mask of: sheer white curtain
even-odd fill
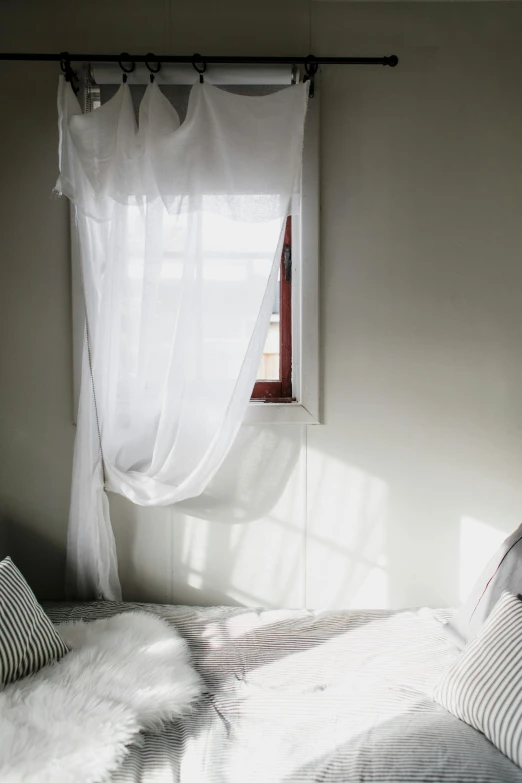
[[[123,85],[112,99],[90,114],[83,115],[69,84],[59,80],[60,176],[56,189],[75,204],[86,303],[87,325],[74,460],[67,560],[69,594],[84,599],[98,596],[118,600],[121,594],[106,490],[120,493],[139,505],[167,505],[201,494],[219,467],[238,433],[255,380],[273,306],[284,223],[299,173],[307,99],[307,85],[295,85],[264,97],[240,96],[200,82],[192,87],[186,120],[181,125],[177,112],[154,83],[149,85],[141,102],[137,126],[128,85]]]

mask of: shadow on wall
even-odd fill
[[[427,432],[418,433],[400,415],[391,438],[383,444],[379,427],[370,427],[368,421],[352,422],[344,438],[332,431],[309,432],[305,458],[305,432],[296,426],[243,427],[227,459],[203,495],[168,508],[142,509],[116,496],[111,497],[111,510],[118,551],[122,586],[125,599],[195,605],[232,605],[342,609],[367,609],[454,605],[464,599],[497,545],[518,524],[512,513],[518,499],[493,486],[488,471],[478,464],[488,481],[476,482],[469,466],[458,466],[445,444],[430,447]],[[378,465],[369,457],[381,455]]]
[[[38,600],[64,600],[64,594],[65,553],[63,549],[27,525],[25,521],[5,513],[0,519],[0,560],[9,555],[26,579]]]
[[[126,599],[185,603],[191,605],[256,605],[260,606],[303,605],[304,487],[300,470],[304,439],[303,429],[290,425],[270,427],[245,426],[241,430],[226,460],[202,496],[165,508],[140,508],[115,495],[110,498],[112,520],[117,542],[121,582]]]
[[[273,607],[302,605],[304,530],[304,488],[299,476],[298,468],[303,442],[301,429],[245,426],[240,432],[227,458],[203,495],[179,504],[173,510],[174,540],[173,594],[186,596],[187,586],[205,595],[214,595],[216,585],[236,602],[248,605]]]
[[[111,512],[118,548],[121,578],[125,599],[181,603],[192,605],[240,605],[269,607],[382,608],[390,607],[390,565],[388,553],[389,488],[383,480],[327,455],[309,452],[308,489],[302,475],[303,432],[294,426],[282,427],[244,427],[220,471],[202,496],[170,508],[142,509],[116,496],[111,496]],[[308,493],[308,528],[304,523]]]
[[[399,608],[454,605],[466,599],[476,580],[502,541],[518,524],[509,503],[496,503],[487,486],[463,487],[462,474],[447,475],[439,467],[427,475],[413,453],[408,456],[410,482],[406,481],[400,452],[395,455],[395,472],[387,470],[387,481],[350,464],[349,454],[334,456],[308,447],[307,606],[331,608]]]
[[[300,455],[301,438],[288,431],[284,434],[272,427],[244,426],[240,431],[225,461],[203,494],[198,497],[176,504],[177,511],[200,519],[229,523],[242,523],[254,521],[269,514],[280,499],[295,468]]]
[[[334,457],[308,449],[308,464],[307,509],[308,514],[306,571],[307,575],[307,605],[331,608],[387,608],[389,604],[389,568],[387,531],[389,512],[389,488],[386,482]]]
[[[463,600],[508,529],[490,513],[483,522],[467,513],[455,481],[446,481],[447,494],[435,498],[432,484],[420,482],[414,470],[410,486],[396,480],[389,483],[340,457],[307,448],[308,476],[307,487],[302,476],[304,436],[299,427],[282,428],[245,427],[220,471],[202,496],[172,507],[143,509],[118,496],[111,496],[111,513],[117,542],[123,595],[128,600],[195,605],[231,605],[349,609],[380,609],[424,605],[441,606]]]

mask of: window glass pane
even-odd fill
[[[280,286],[278,285],[272,316],[262,358],[257,376],[257,380],[280,380]],[[280,281],[280,273],[277,280]]]

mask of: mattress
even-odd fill
[[[386,783],[522,783],[522,770],[500,753],[482,734],[460,721],[432,701],[430,693],[441,675],[458,655],[440,625],[450,614],[427,609],[413,611],[317,612],[302,610],[258,611],[240,607],[201,608],[123,603],[98,602],[83,604],[48,604],[45,608],[53,622],[80,619],[88,621],[138,609],[155,613],[177,628],[190,644],[194,664],[206,682],[206,694],[195,711],[181,722],[169,724],[161,732],[144,734],[111,780],[115,783]]]

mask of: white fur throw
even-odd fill
[[[178,633],[159,618],[149,613],[129,612],[89,623],[71,622],[57,626],[59,633],[71,650],[61,661],[7,687],[0,694],[0,782],[5,783],[104,783],[121,763],[129,745],[142,729],[155,729],[165,721],[176,719],[187,713],[202,692],[202,681],[190,664],[188,647]]]

